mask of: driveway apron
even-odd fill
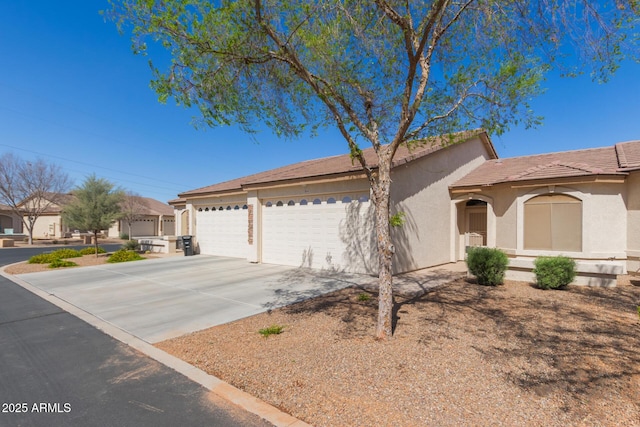
[[[225,323],[353,285],[372,281],[370,276],[314,271],[282,266],[259,264],[249,264],[247,260],[200,255],[189,257],[170,257],[134,262],[25,274],[17,276],[28,283],[108,322],[150,343],[154,343],[194,331]]]

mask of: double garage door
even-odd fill
[[[262,262],[267,263],[318,268],[330,268],[351,269],[356,265],[366,264],[370,259],[373,231],[373,218],[368,197],[355,195],[291,200],[268,200],[263,203],[262,212]]]
[[[198,208],[196,211],[196,229],[197,243],[201,254],[246,258],[247,256],[247,238],[248,210],[246,205],[234,204],[236,205],[216,205]]]

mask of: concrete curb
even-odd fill
[[[184,375],[193,381],[208,389],[220,397],[247,411],[257,415],[278,427],[311,427],[310,425],[227,383],[218,378],[203,371],[186,362],[155,347],[151,344],[108,322],[54,295],[37,288],[15,276],[5,273],[6,265],[0,269],[0,275],[17,284],[25,289],[91,325],[97,329],[146,355],[172,369]]]

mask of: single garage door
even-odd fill
[[[201,254],[245,258],[247,257],[247,244],[248,210],[246,205],[214,205],[216,206],[199,207],[196,212],[196,239]]]
[[[262,216],[262,262],[267,263],[318,268],[338,268],[352,271],[367,270],[361,266],[368,263],[370,259],[373,234],[373,215],[368,196],[349,195],[291,200],[273,200],[263,201]]]
[[[156,235],[155,219],[144,219],[136,221],[131,224],[131,236],[140,237],[148,236],[152,236]],[[125,222],[123,222],[122,230],[128,234],[128,224]]]

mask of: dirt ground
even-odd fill
[[[640,426],[640,321],[637,308],[640,304],[640,282],[623,281],[617,288],[600,289],[572,286],[560,291],[543,291],[527,283],[509,282],[499,287],[484,287],[462,279],[409,299],[396,298],[394,338],[382,343],[373,339],[377,308],[376,295],[357,288],[350,288],[277,310],[160,343],[156,346],[315,426],[496,426]],[[264,338],[258,330],[273,325],[284,325],[283,333]]]

